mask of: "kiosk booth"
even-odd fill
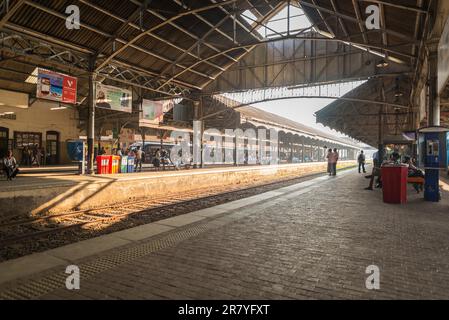
[[[425,200],[432,202],[439,202],[440,200],[439,180],[440,176],[440,170],[448,171],[449,159],[449,128],[441,127],[427,127],[419,130],[418,143],[419,166],[425,169]]]

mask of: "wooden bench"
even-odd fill
[[[418,186],[419,190],[422,191],[424,190],[425,180],[423,177],[408,177],[407,182],[408,184],[412,184]],[[417,191],[419,192],[418,189]]]
[[[422,177],[408,177],[407,182],[409,184],[415,184],[422,185],[422,187],[425,183],[425,179]]]

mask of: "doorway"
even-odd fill
[[[55,131],[48,131],[46,135],[46,165],[55,165],[59,164],[59,152],[60,154],[59,145],[59,133]]]
[[[0,159],[4,158],[5,157],[8,150],[9,144],[9,130],[8,128],[0,127]]]

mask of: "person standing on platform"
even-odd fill
[[[328,153],[326,157],[328,161],[328,170],[327,170],[330,177],[332,174],[332,169],[333,153],[331,148],[330,150],[329,148]]]
[[[106,153],[106,151],[104,147],[101,147],[99,152],[98,155],[101,156],[105,155]]]
[[[136,153],[136,160],[135,164],[136,172],[141,172],[142,170],[142,161],[143,151],[142,151],[140,146],[138,146],[135,155]]]
[[[337,166],[339,159],[339,154],[337,149],[336,148],[333,150],[333,154],[332,169],[332,175],[335,176],[337,175]]]
[[[7,151],[7,155],[3,160],[3,166],[5,173],[6,171],[7,180],[11,181],[16,177],[19,172],[18,165],[16,160],[11,150]]]
[[[359,175],[361,172],[363,168],[363,173],[366,173],[365,162],[366,164],[366,159],[363,149],[358,157],[358,169]]]

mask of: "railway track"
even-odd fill
[[[161,198],[140,200],[130,203],[116,204],[109,206],[42,216],[24,219],[17,217],[11,217],[7,220],[0,221],[0,256],[2,260],[18,257],[36,251],[41,251],[88,238],[121,230],[131,227],[160,220],[232,201],[291,185],[323,175],[322,173],[308,176],[295,177],[273,181],[268,181],[237,186],[224,186],[218,190],[209,191],[203,190],[195,190],[179,195],[171,194]],[[100,230],[109,229],[106,233]],[[132,219],[132,223],[126,222]],[[114,226],[112,229],[107,226]],[[39,244],[38,249],[35,244]]]

